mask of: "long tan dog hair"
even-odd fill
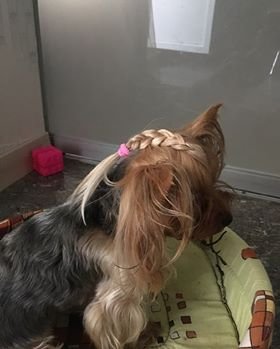
[[[145,303],[149,298],[157,295],[164,286],[172,270],[172,266],[191,239],[202,239],[220,231],[224,226],[222,221],[230,212],[230,204],[231,194],[224,190],[219,178],[224,164],[224,138],[216,116],[221,105],[219,104],[210,108],[193,122],[180,130],[172,132],[165,129],[145,131],[129,139],[126,145],[130,152],[126,160],[127,164],[124,175],[120,181],[111,183],[108,177],[110,171],[120,160],[119,154],[115,153],[104,160],[87,176],[74,193],[72,199],[80,207],[83,218],[86,205],[100,182],[104,180],[120,192],[120,203],[116,229],[114,236],[107,244],[109,251],[101,266],[104,270],[104,280],[99,284],[94,298],[85,311],[84,320],[86,331],[99,349],[121,349],[127,344],[136,343],[147,322],[145,311]],[[180,240],[177,252],[172,257],[167,253],[165,247],[166,235]]]

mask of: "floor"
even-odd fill
[[[255,248],[267,270],[272,282],[276,298],[278,318],[277,316],[273,344],[271,349],[276,349],[280,347],[280,321],[279,317],[280,313],[279,309],[280,303],[280,230],[280,203],[272,202],[260,199],[256,199],[243,196],[238,196],[234,204],[234,219],[231,227],[254,248]],[[8,216],[16,212],[22,212],[43,207],[46,208],[62,202],[73,190],[81,179],[88,173],[92,166],[90,165],[67,159],[64,173],[59,174],[48,178],[40,177],[36,173],[32,173],[0,193],[0,219]]]

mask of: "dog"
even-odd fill
[[[145,311],[146,304],[162,290],[173,269],[173,264],[191,240],[203,240],[219,232],[230,223],[232,194],[219,179],[224,163],[224,137],[217,119],[220,104],[211,107],[190,124],[177,131],[165,130],[147,130],[136,135],[120,146],[119,150],[105,159],[94,168],[64,203],[56,207],[41,212],[4,237],[0,243],[0,349],[54,348],[49,339],[54,314],[78,308],[83,310],[84,328],[97,349],[113,349],[136,348],[140,338],[144,338],[148,322]],[[167,236],[180,240],[176,254],[170,257],[164,247]]]

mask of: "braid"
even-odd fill
[[[129,139],[128,144],[127,142],[127,147],[132,150],[136,150],[140,149],[141,150],[147,148],[148,146],[155,147],[170,147],[176,150],[181,150],[197,151],[200,146],[192,143],[186,142],[182,135],[178,133],[172,133],[171,131],[164,129],[157,130],[151,129],[153,130],[147,130]]]

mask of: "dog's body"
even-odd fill
[[[86,227],[81,217],[68,202],[38,214],[4,237],[0,242],[0,348],[31,348],[41,343],[50,331],[53,312],[63,312],[76,308],[83,309],[94,296],[96,287],[103,277],[103,273],[99,266],[99,253],[104,252],[98,244],[108,240],[112,239],[114,220],[113,216],[108,220],[108,213],[112,213],[112,204],[114,200],[104,182],[96,192],[93,204],[86,208],[87,223]],[[88,258],[85,244],[89,236],[96,241],[96,252]],[[103,196],[102,202],[96,199]]]
[[[127,144],[128,155],[116,154],[108,158],[89,174],[72,195],[64,204],[36,215],[3,239],[0,244],[0,349],[11,349],[52,348],[43,344],[51,333],[52,312],[63,312],[78,307],[84,310],[84,322],[86,331],[98,349],[121,349],[126,345],[135,345],[147,324],[144,308],[147,299],[154,296],[163,288],[171,266],[191,238],[202,239],[220,231],[230,220],[230,195],[219,187],[218,180],[223,164],[223,138],[216,116],[219,105],[211,108],[195,122],[182,130],[175,133],[165,130],[150,130],[131,138]],[[164,245],[166,234],[182,240],[177,254],[172,257],[166,255]]]

